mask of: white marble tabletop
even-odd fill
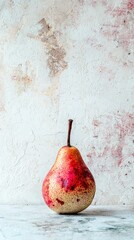
[[[62,239],[67,240],[78,240],[83,238],[85,240],[107,240],[111,239],[118,240],[129,240],[134,239],[134,208],[125,206],[121,207],[115,206],[91,206],[87,209],[79,214],[73,215],[59,215],[55,213],[50,210],[44,205],[0,205],[0,240],[47,240],[49,239],[54,240],[58,240]]]

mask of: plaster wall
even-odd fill
[[[134,47],[134,0],[128,0],[70,0],[66,1],[60,0],[21,0],[0,0],[0,203],[43,203],[41,192],[42,181],[53,163],[60,147],[66,144],[68,118],[74,119],[71,141],[80,150],[84,160],[92,172],[96,180],[97,190],[93,204],[134,204],[134,137],[134,117],[133,113],[134,103],[133,91]]]

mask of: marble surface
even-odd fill
[[[58,240],[62,239],[67,240],[81,239],[81,238],[85,239],[96,240],[100,239],[107,240],[112,239],[117,240],[115,239],[127,240],[134,239],[134,208],[126,206],[121,207],[115,206],[91,206],[87,209],[79,214],[73,215],[59,215],[55,213],[50,210],[44,205],[0,205],[0,240],[38,240],[47,240],[49,239],[54,240]]]

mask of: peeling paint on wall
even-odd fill
[[[54,77],[55,76],[59,75],[63,70],[67,68],[67,63],[65,59],[66,55],[66,51],[65,50],[58,40],[57,35],[57,34],[52,28],[46,21],[45,18],[42,18],[38,23],[41,28],[40,29],[38,32],[38,36],[33,38],[35,38],[40,39],[43,44],[44,44],[48,57],[47,62],[50,72],[50,76]],[[31,37],[33,37],[32,35]]]
[[[39,31],[38,36],[45,45],[46,49],[47,49],[48,59],[47,61],[49,69],[50,69],[50,75],[52,76],[56,76],[56,75],[61,73],[67,66],[67,62],[65,60],[66,53],[64,49],[60,44],[57,39],[55,31],[52,31],[52,29],[46,21],[44,17],[43,19],[39,21],[40,26],[41,24],[41,28]]]

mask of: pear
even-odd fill
[[[48,173],[43,183],[42,187],[42,191],[43,197],[45,201],[49,208],[58,213],[67,214],[77,213],[83,210],[88,207],[91,203],[94,197],[96,189],[95,182],[93,176],[88,168],[84,162],[81,155],[79,151],[76,147],[70,145],[70,137],[72,125],[73,120],[69,119],[68,135],[67,142],[67,146],[63,146],[59,151],[56,160],[54,164]]]

